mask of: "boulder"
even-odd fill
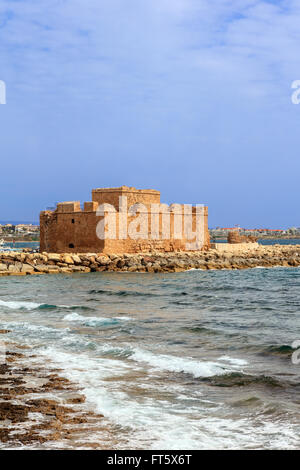
[[[8,268],[8,271],[12,273],[16,273],[20,272],[20,268],[14,264],[10,264]]]
[[[111,261],[111,259],[106,256],[98,256],[95,261],[101,265],[102,266],[108,265]]]
[[[62,261],[67,264],[70,265],[74,265],[74,260],[72,256],[70,255],[66,255],[68,254],[64,255]]]
[[[50,253],[46,256],[48,256],[48,260],[51,261],[57,262],[61,261],[61,255],[52,253]]]
[[[28,264],[23,264],[21,268],[21,272],[30,273],[34,271],[34,267]]]
[[[74,263],[79,265],[82,262],[80,257],[78,255],[74,254],[72,256]]]

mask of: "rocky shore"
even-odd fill
[[[43,358],[39,358],[28,346],[18,344],[6,339],[10,332],[6,330],[0,330],[0,345],[6,344],[5,358],[1,352],[0,371],[0,449],[11,449],[15,448],[38,449],[102,449],[109,448],[114,441],[107,428],[103,416],[92,411],[85,403],[86,399],[79,386],[60,375],[60,371],[49,367],[45,368]]]
[[[276,266],[291,267],[300,266],[300,245],[283,245],[265,246],[254,244],[247,244],[239,249],[234,245],[228,245],[225,250],[212,249],[208,251],[165,253],[154,252],[147,254],[113,254],[107,255],[94,253],[76,254],[36,253],[16,252],[0,253],[0,276],[15,275],[29,275],[67,273],[81,273],[109,271],[163,273],[172,272],[178,272],[193,269],[211,270],[216,269],[246,269],[258,267],[272,267]]]

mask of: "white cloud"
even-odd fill
[[[274,211],[274,191],[285,177],[288,184],[283,195],[278,193],[277,204],[292,207],[292,202],[285,204],[292,178],[296,181],[298,156],[297,145],[299,107],[291,105],[291,83],[300,78],[299,45],[300,4],[299,0],[59,0],[0,0],[0,79],[6,81],[9,106],[5,106],[1,129],[1,153],[8,156],[2,164],[10,171],[11,161],[16,162],[22,183],[26,174],[28,193],[39,212],[40,204],[36,197],[38,183],[46,199],[70,197],[69,190],[89,190],[93,176],[96,184],[123,185],[126,174],[130,184],[159,187],[169,185],[170,201],[182,198],[178,191],[197,202],[200,189],[219,209],[219,223],[225,212],[220,204],[230,208],[235,203],[237,186],[250,197],[248,207],[243,200],[241,213],[258,210],[252,207],[253,180],[261,198],[265,196],[265,175],[253,163],[265,163],[267,179],[272,175],[269,209]],[[42,169],[41,158],[45,159],[46,172],[38,178],[32,168]],[[290,155],[289,166],[281,167],[281,153]],[[9,181],[6,190],[2,184],[3,199],[8,199]],[[57,195],[57,184],[61,185],[61,196]],[[51,187],[46,188],[45,173]],[[267,210],[262,206],[263,218]],[[241,157],[244,163],[243,170],[240,164]],[[111,174],[111,179],[101,180]]]
[[[213,3],[208,0],[109,0],[99,2],[98,0],[46,1],[31,0],[14,2],[3,0],[0,9],[0,55],[2,73],[7,74],[18,88],[20,76],[25,87],[45,92],[48,87],[55,87],[65,93],[70,86],[80,95],[92,97],[101,90],[122,93],[122,87],[128,87],[134,94],[134,87],[144,86],[152,91],[164,88],[166,78],[185,80],[188,74],[197,74],[198,81],[229,82],[252,94],[254,81],[258,94],[268,94],[271,81],[273,89],[281,86],[282,80],[297,79],[300,10],[297,1],[284,2],[285,8],[280,7],[280,1],[276,4],[260,0],[219,0]]]

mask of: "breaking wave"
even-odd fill
[[[36,302],[17,301],[6,301],[0,300],[0,306],[11,309],[22,309],[29,310],[36,309],[42,306],[42,304],[34,303]]]
[[[44,310],[64,309],[81,310],[94,310],[93,308],[85,306],[76,305],[72,306],[62,305],[49,304],[45,303],[40,303],[25,301],[6,301],[0,300],[0,307],[16,310],[37,310],[35,309]]]
[[[198,361],[191,358],[184,358],[168,355],[153,354],[153,353],[139,349],[135,349],[130,357],[132,359],[138,362],[144,362],[157,369],[178,373],[184,373],[192,375],[196,378],[201,377],[209,377],[217,375],[222,375],[230,372],[230,369],[219,363],[207,361]]]
[[[129,317],[124,317],[126,316],[120,317],[107,318],[103,317],[85,317],[76,313],[72,313],[67,315],[62,319],[65,321],[77,323],[79,323],[85,326],[94,327],[105,325],[116,324],[120,323],[122,321],[129,321],[132,319]]]

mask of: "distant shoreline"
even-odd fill
[[[22,243],[21,244],[34,243],[38,243],[41,241],[37,240],[23,240],[13,241],[9,240],[9,242],[4,236],[3,241],[7,244],[18,244]]]
[[[265,237],[263,236],[257,236],[257,239],[260,240],[290,240],[299,239],[300,241],[300,233],[299,235],[285,236],[269,236]],[[211,242],[212,240],[212,239],[217,240],[227,241],[227,238],[225,237],[217,237],[211,236]]]

